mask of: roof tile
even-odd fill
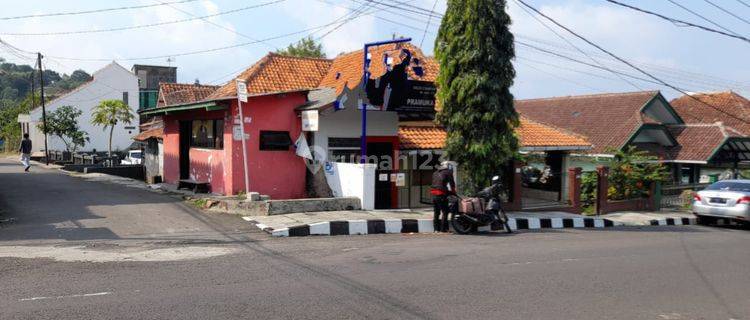
[[[573,133],[546,125],[521,117],[519,126],[516,131],[520,140],[521,147],[529,148],[534,147],[557,147],[584,148],[591,147],[591,144],[584,138]],[[420,126],[411,125],[399,127],[399,137],[402,149],[406,150],[411,149],[443,149],[446,138],[446,132],[442,127],[432,126]]]
[[[657,95],[659,91],[646,91],[642,92],[617,93],[521,100],[515,101],[515,108],[523,116],[540,123],[566,129],[576,134],[586,137],[593,145],[592,153],[604,153],[610,147],[618,148],[625,144],[638,127],[644,123],[649,123],[653,121],[642,116],[640,110],[646,103]]]
[[[228,82],[205,99],[210,100],[230,98],[236,96],[236,86],[235,79],[242,79],[246,81],[249,94],[260,94],[306,90],[316,88],[321,79],[331,66],[331,60],[325,59],[287,56],[274,53],[269,54]]]
[[[157,107],[161,107],[169,105],[174,105],[190,103],[201,101],[219,88],[219,86],[192,84],[166,83],[159,83],[159,96],[157,104]]]

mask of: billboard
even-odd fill
[[[426,81],[421,81],[410,79],[407,70],[412,69],[416,75],[422,72],[419,60],[412,58],[412,53],[407,49],[401,49],[399,54],[400,62],[395,65],[391,65],[392,58],[385,56],[383,60],[386,72],[379,77],[368,80],[365,90],[366,103],[376,108],[368,107],[368,110],[392,111],[398,113],[401,120],[429,120],[434,119],[435,109],[435,102],[437,90],[434,83]]]

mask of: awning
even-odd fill
[[[207,111],[224,110],[228,108],[226,106],[217,104],[214,100],[209,102],[205,102],[189,104],[178,105],[156,108],[143,110],[139,112],[142,115],[149,115],[168,114],[178,112],[201,109],[205,109]]]
[[[323,88],[315,90],[308,92],[308,102],[296,108],[297,111],[319,110],[327,108],[333,105],[336,100],[337,100],[337,96],[333,88]]]

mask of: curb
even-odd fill
[[[282,229],[274,229],[264,224],[258,223],[250,217],[242,217],[247,221],[253,223],[260,229],[276,237],[298,237],[316,235],[355,235],[378,234],[419,233],[434,233],[433,219],[389,219],[367,220],[350,220],[332,221],[301,225]],[[535,218],[510,218],[508,223],[511,230],[561,229],[566,228],[603,228],[623,225],[621,223],[599,218]],[[502,226],[493,225],[477,228],[481,232],[485,232],[506,229]]]
[[[677,225],[698,225],[698,219],[694,217],[691,218],[675,218],[655,219],[649,221],[649,225],[654,226]]]

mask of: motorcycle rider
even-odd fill
[[[434,218],[433,220],[435,232],[448,232],[449,200],[449,195],[456,195],[456,186],[453,174],[452,165],[448,162],[442,162],[434,173],[432,179],[431,192],[434,208]]]

